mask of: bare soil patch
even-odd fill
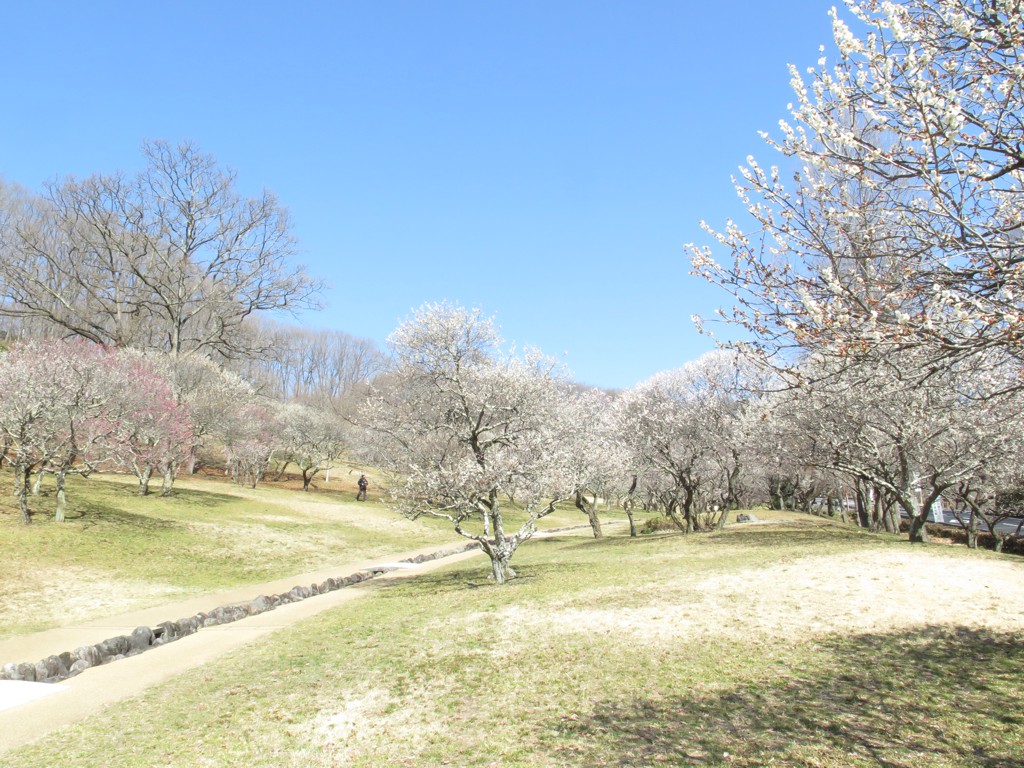
[[[1019,598],[1024,576],[1024,561],[983,557],[973,561],[957,560],[954,570],[944,553],[920,549],[894,549],[806,557],[760,568],[743,570],[692,581],[685,578],[636,586],[656,597],[647,606],[602,606],[599,596],[592,608],[569,604],[534,610],[521,604],[500,611],[501,631],[515,645],[542,627],[568,636],[606,634],[641,645],[659,645],[668,641],[720,635],[738,641],[781,641],[796,637],[804,639],[839,632],[888,632],[929,625],[954,625],[1003,631],[1024,631],[1024,605]],[[493,615],[466,629],[494,632]]]
[[[183,598],[196,593],[177,586],[103,575],[83,568],[63,567],[57,573],[38,573],[25,568],[18,588],[0,592],[0,614],[7,626],[65,626],[100,616],[115,615],[135,609],[140,609]]]

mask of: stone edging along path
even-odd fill
[[[90,668],[138,654],[197,632],[201,628],[222,625],[272,610],[282,605],[292,603],[369,580],[397,569],[394,565],[364,569],[340,578],[328,578],[324,582],[307,586],[296,586],[284,594],[262,595],[252,600],[218,607],[207,613],[201,612],[187,618],[162,622],[155,627],[139,626],[129,635],[121,635],[45,658],[34,663],[6,663],[0,671],[0,680],[8,680],[56,683],[74,676]],[[417,564],[460,554],[481,547],[477,542],[470,542],[463,546],[440,550],[399,561],[400,563]]]

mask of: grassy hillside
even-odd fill
[[[320,478],[316,492],[295,491],[296,482],[264,483],[254,490],[211,478],[179,479],[173,497],[136,496],[133,477],[112,475],[70,478],[68,521],[52,522],[52,489],[44,485],[43,495],[30,499],[35,514],[32,525],[23,525],[11,494],[12,472],[0,472],[0,638],[51,627],[61,622],[91,618],[146,607],[182,597],[271,580],[337,564],[351,563],[433,544],[455,543],[460,540],[443,521],[408,521],[371,498],[367,503],[355,503],[354,479],[347,476],[327,482]],[[573,510],[550,518],[552,524],[586,522],[581,514]]]
[[[600,542],[568,535],[527,543],[515,558],[521,577],[502,588],[487,583],[480,559],[378,587],[371,598],[310,620],[246,652],[149,692],[149,707],[126,702],[35,746],[5,756],[11,768],[82,766],[514,766],[1003,766],[1024,766],[1024,648],[1019,641],[1024,623],[1018,587],[1024,582],[1024,564],[1018,559],[939,546],[916,546],[811,520],[788,520],[687,537],[674,534],[629,539],[620,533]]]

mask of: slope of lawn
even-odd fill
[[[568,534],[526,543],[514,560],[521,577],[500,588],[488,583],[482,556],[410,579],[378,584],[370,597],[317,617],[218,663],[150,691],[145,700],[123,702],[36,745],[5,755],[10,768],[70,766],[502,766],[907,766],[1024,766],[1023,606],[1024,563],[1016,558],[873,536],[811,519],[733,526],[715,534],[629,537],[618,527],[602,542]]]
[[[67,521],[53,522],[53,489],[45,484],[42,495],[30,499],[34,514],[32,525],[23,525],[11,492],[12,472],[5,468],[0,477],[0,639],[67,623],[151,606],[185,597],[260,582],[433,545],[444,546],[462,541],[442,520],[407,520],[371,498],[367,503],[355,503],[354,480],[319,482],[318,490],[308,493],[268,482],[252,489],[208,478],[179,479],[172,497],[137,496],[134,477],[110,475],[70,478]],[[573,509],[544,520],[548,525],[584,523],[586,519]]]

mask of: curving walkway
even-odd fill
[[[59,684],[0,680],[0,754],[21,747],[91,715],[104,706],[144,693],[147,689],[219,657],[235,649],[322,612],[371,594],[385,580],[405,578],[483,554],[477,549],[415,564],[397,562],[452,548],[443,546],[426,548],[366,562],[343,564],[270,582],[207,595],[126,614],[0,641],[0,664],[31,662],[120,635],[128,635],[138,626],[152,626],[264,595],[283,593],[298,585],[319,584],[331,577],[340,577],[365,570],[396,568],[375,578],[227,624],[205,628],[178,640],[114,662],[91,668]]]

